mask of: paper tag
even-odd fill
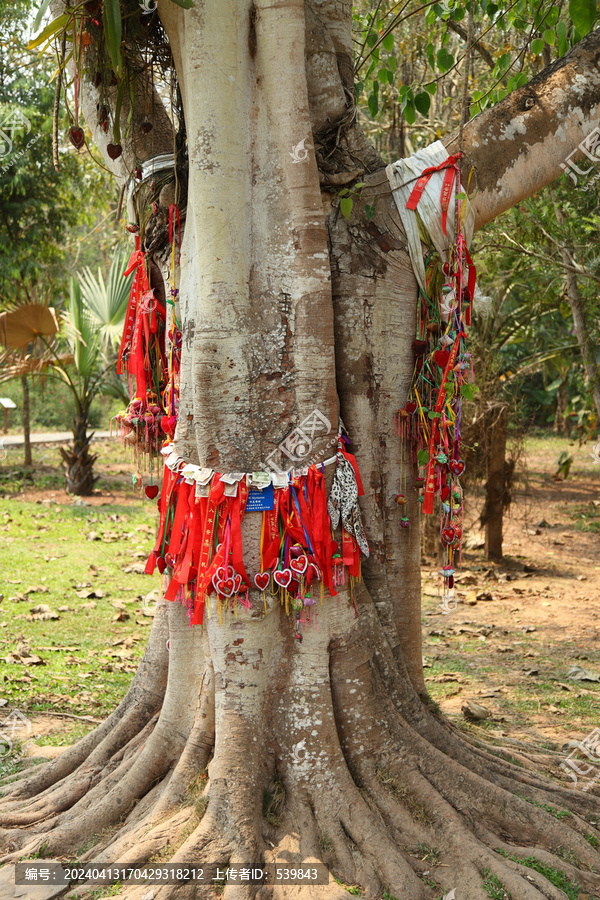
[[[244,473],[225,473],[220,476],[220,480],[224,483],[230,485],[235,484],[244,478]]]
[[[176,452],[171,452],[165,461],[166,466],[173,471],[177,463],[180,458]]]
[[[271,473],[271,479],[275,489],[279,489],[286,488],[289,482],[288,473]]]
[[[270,484],[261,490],[251,489],[249,492],[246,508],[246,512],[259,511],[269,511],[274,509],[274,489],[272,484]]]
[[[258,490],[262,490],[271,484],[271,473],[263,472],[254,472],[249,474],[248,479],[249,486]]]
[[[212,477],[213,473],[213,469],[204,467],[206,468],[201,468],[196,476],[197,483],[203,486],[208,485]],[[201,496],[205,496],[204,494]]]
[[[188,484],[192,484],[194,481],[199,470],[199,466],[192,464],[186,464],[182,469],[180,473],[184,478],[185,482]]]

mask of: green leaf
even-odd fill
[[[363,89],[364,85],[362,81],[358,81],[354,83],[355,95],[355,99],[357,102]]]
[[[48,24],[43,30],[38,37],[29,42],[28,49],[31,50],[36,48],[44,43],[58,32],[67,26],[69,22],[69,18],[67,14],[63,14]]]
[[[582,38],[590,31],[593,25],[596,13],[596,4],[595,0],[569,0],[569,8],[568,6],[569,15],[577,31]]]
[[[555,42],[556,37],[554,29],[548,28],[543,33],[543,39],[548,45],[553,46]]]
[[[437,412],[433,410],[429,410],[428,413],[428,418],[432,420],[435,419],[441,418],[441,412]]]
[[[536,55],[540,54],[543,50],[544,46],[544,42],[541,38],[537,38],[532,41],[530,47],[532,53]]]
[[[353,205],[353,200],[349,197],[343,197],[340,202],[340,209],[343,216],[347,219],[351,218],[350,217]]]
[[[391,32],[385,36],[381,43],[383,47],[386,51],[391,52],[393,48],[394,44],[394,36]]]
[[[409,100],[406,104],[403,111],[406,120],[408,124],[414,124],[416,117],[414,102],[413,100]]]
[[[193,0],[171,0],[179,6],[185,9],[189,9],[194,7],[194,3]]]
[[[557,24],[556,28],[556,32],[558,39],[558,53],[561,57],[568,51],[569,47],[568,41],[566,35],[566,23],[561,21]]]
[[[414,100],[414,104],[419,113],[421,113],[424,117],[428,114],[430,106],[431,101],[430,96],[427,92],[421,92],[416,95]]]
[[[450,69],[454,64],[455,60],[453,55],[448,52],[445,48],[441,48],[437,53],[436,57],[437,61],[437,65],[441,72],[444,72]]]
[[[417,456],[417,462],[419,467],[427,465],[429,461],[429,451],[423,447],[422,449],[418,451]]]
[[[393,56],[388,58],[387,63],[389,70],[393,73],[395,73],[397,69],[398,63],[396,57]]]
[[[468,401],[472,401],[474,397],[474,392],[473,385],[469,383],[464,383],[466,384],[461,385],[460,390],[461,395]]]
[[[368,204],[365,204],[364,209],[366,215],[369,221],[373,219],[375,212],[375,207]]]
[[[432,96],[436,94],[437,90],[437,85],[436,83],[433,83],[425,85],[425,90]]]
[[[119,76],[121,72],[121,48],[122,26],[120,3],[119,0],[104,0],[103,9],[103,14],[104,32],[106,45],[111,62],[116,75]]]
[[[371,115],[374,119],[376,117],[379,109],[378,98],[378,93],[374,91],[368,96],[368,107]]]
[[[33,30],[34,34],[37,31],[41,23],[43,17],[49,5],[50,0],[43,0],[40,6],[34,21]]]
[[[126,82],[124,77],[120,82],[118,87],[113,124],[113,140],[115,144],[119,144],[121,141],[120,120],[121,116],[121,110],[124,97]]]

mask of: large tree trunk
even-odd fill
[[[351,4],[337,0],[228,0],[197,4],[188,12],[164,0],[158,5],[173,51],[184,103],[189,153],[189,194],[181,268],[180,300],[184,343],[177,451],[188,460],[228,471],[254,471],[288,433],[315,408],[334,423],[339,410],[354,445],[366,489],[362,506],[372,553],[352,598],[347,584],[335,600],[325,597],[315,626],[297,643],[295,622],[276,601],[264,614],[261,595],[251,591],[251,609],[191,629],[181,604],[160,602],[147,653],[124,702],[108,721],[58,758],[6,787],[0,822],[6,861],[37,852],[71,855],[95,834],[101,837],[87,858],[137,864],[154,857],[222,862],[323,860],[345,884],[360,883],[369,899],[387,892],[400,900],[425,900],[456,888],[457,900],[486,900],[482,872],[488,867],[518,900],[560,897],[544,877],[496,854],[497,847],[558,865],[590,892],[598,892],[600,856],[583,836],[597,831],[581,817],[599,812],[596,797],[547,782],[538,772],[551,763],[551,754],[520,767],[502,753],[466,739],[436,713],[425,692],[421,656],[418,506],[412,470],[404,471],[400,442],[394,434],[394,412],[406,399],[411,379],[417,286],[383,165],[352,117]],[[560,173],[559,162],[581,139],[581,125],[566,127],[566,116],[596,125],[600,78],[595,65],[597,34],[580,45],[572,57],[465,128],[466,164],[477,166],[477,218],[480,225]],[[366,186],[349,222],[340,215],[335,195],[320,183],[319,162],[324,185],[341,172],[362,169]],[[257,572],[260,519],[247,514],[242,523],[246,566]],[[211,888],[166,886],[154,889],[158,899],[217,896]],[[443,866],[435,869],[436,889],[428,885],[430,864],[411,851],[422,843],[442,849]],[[263,818],[264,792],[282,793],[286,797],[278,817]],[[346,897],[346,891],[332,880],[328,888],[301,887],[302,896]],[[323,151],[297,164],[291,151],[302,141]],[[400,529],[396,495],[407,494],[410,529]],[[242,884],[226,887],[226,898],[252,897],[256,889]],[[260,897],[298,896],[298,888],[267,887]],[[560,823],[546,811],[548,803],[574,812]],[[520,111],[524,98],[538,95],[545,108]],[[552,854],[558,848],[580,862],[579,869]],[[122,896],[140,899],[148,888],[125,888]],[[370,223],[361,200],[376,207]]]
[[[30,397],[29,384],[27,376],[21,376],[22,394],[22,420],[24,439],[24,466],[32,466],[32,461],[30,419]]]

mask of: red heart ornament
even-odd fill
[[[286,568],[282,570],[275,571],[273,576],[276,583],[281,587],[286,588],[289,586],[292,579],[292,573],[289,568]]]
[[[444,546],[448,546],[454,543],[456,539],[456,533],[454,528],[450,526],[442,530],[441,541]]]
[[[309,585],[313,583],[311,582],[315,579],[320,582],[321,578],[321,572],[319,568],[316,563],[312,562],[309,565],[307,576],[307,581]]]
[[[465,468],[465,464],[463,460],[450,459],[449,464],[449,468],[452,473],[458,477],[464,472]]]
[[[242,586],[242,576],[238,574],[236,574],[234,580],[233,578],[234,584],[234,588],[233,593],[235,594],[239,594]]]
[[[71,126],[68,133],[70,141],[77,149],[81,149],[85,143],[85,136],[84,131],[81,127],[77,126]]]
[[[145,494],[149,499],[153,499],[157,496],[159,489],[158,485],[147,485],[145,488]]]
[[[408,413],[412,414],[416,411],[417,405],[416,401],[411,401],[407,402],[405,407]]]
[[[264,592],[269,584],[270,578],[270,572],[263,572],[261,573],[257,573],[254,577],[254,582],[256,586],[260,591]]]
[[[156,561],[156,565],[158,569],[160,574],[163,574],[167,567],[167,565],[165,561],[162,557],[157,557]]]
[[[235,583],[233,578],[229,578],[219,582],[217,589],[218,593],[224,596],[229,597],[233,595],[235,588]]]
[[[112,160],[114,160],[121,156],[122,152],[122,144],[117,144],[109,143],[106,149],[109,156]]]
[[[308,558],[304,555],[302,555],[290,561],[290,567],[295,575],[301,575],[305,572],[308,567]]]
[[[434,354],[434,360],[440,368],[444,368],[446,365],[450,357],[450,352],[444,349],[438,349]]]

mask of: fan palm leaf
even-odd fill
[[[118,347],[122,332],[134,272],[126,278],[122,277],[127,264],[127,254],[118,251],[113,258],[107,280],[104,279],[99,268],[96,278],[88,266],[79,276],[81,291],[90,316],[100,332],[103,349]]]

